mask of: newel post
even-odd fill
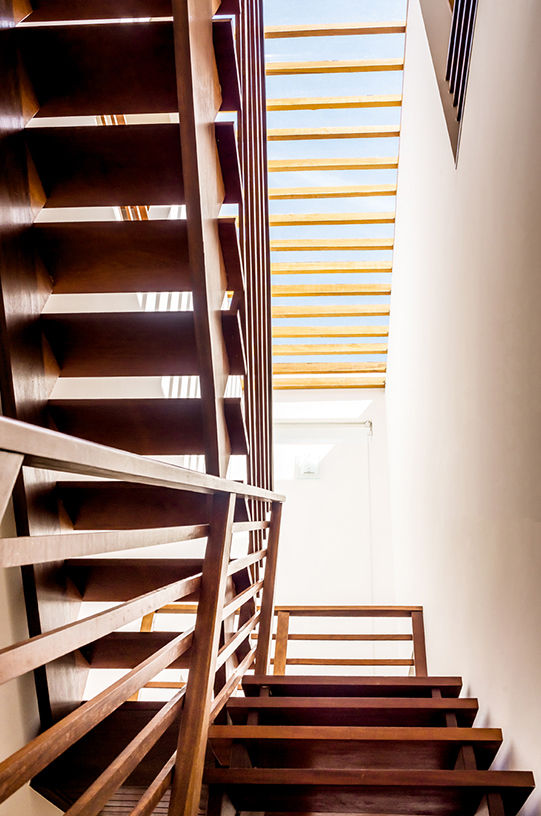
[[[272,632],[274,608],[274,597],[279,538],[282,510],[282,502],[272,502],[269,534],[268,538],[264,580],[258,637],[258,643],[255,660],[255,674],[266,674],[268,670]]]
[[[235,503],[235,494],[215,494],[213,501],[212,520],[204,559],[198,607],[186,693],[179,733],[176,764],[169,808],[169,816],[197,816],[199,807],[216,667],[231,545]]]

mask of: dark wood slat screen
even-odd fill
[[[449,90],[453,97],[453,106],[457,109],[456,118],[460,122],[463,114],[467,77],[473,40],[474,25],[477,8],[478,0],[458,0],[454,3],[446,73],[446,79],[449,84]]]

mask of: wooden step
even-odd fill
[[[60,377],[160,376],[179,375],[199,375],[200,366],[196,343],[194,312],[140,312],[45,314],[40,318],[44,333],[60,368]],[[235,312],[222,312],[222,324],[231,374],[240,375],[245,374],[245,363],[239,318]]]
[[[480,769],[488,769],[502,743],[501,729],[491,728],[351,726],[218,725],[210,728],[209,737],[211,741],[241,742],[247,747],[254,767],[289,768],[410,768],[454,769],[460,749],[467,744],[473,748],[477,764]],[[222,743],[219,756],[223,757],[224,747]]]
[[[127,559],[111,558],[67,559],[63,565],[63,573],[67,581],[71,582],[85,602],[119,601],[128,600],[171,582],[200,573],[202,568],[202,559],[162,558],[133,558]]]
[[[66,559],[62,568],[64,579],[72,584],[85,602],[103,602],[128,600],[177,580],[196,575],[202,571],[203,562],[202,558],[88,558]],[[232,579],[237,593],[246,589],[251,583],[246,569],[241,569],[234,574]],[[185,600],[190,601],[188,595]]]
[[[179,632],[145,632],[133,631],[131,632],[114,632],[82,648],[81,653],[92,669],[130,669],[147,659],[159,649],[168,644],[173,638],[177,636]],[[190,665],[190,648],[168,667],[174,669],[188,669]]]
[[[56,495],[76,530],[103,529],[107,530],[148,528],[209,523],[212,516],[212,498],[202,493],[110,481],[59,481],[56,485]],[[235,521],[248,521],[245,499],[236,499]]]
[[[184,203],[179,127],[175,124],[149,124],[145,125],[26,128],[24,138],[43,188],[47,207],[117,206],[126,205],[168,205]],[[236,203],[242,199],[239,162],[233,122],[216,122],[215,133],[225,189],[224,203]]]
[[[32,780],[32,787],[65,811],[108,766],[159,710],[163,703],[138,701],[124,703],[88,734],[76,743],[36,777]],[[125,782],[128,792],[135,786],[148,786],[175,750],[178,736],[178,720],[165,733]],[[131,809],[124,810],[113,809],[113,813],[130,813]]]
[[[60,294],[80,293],[190,291],[192,287],[188,253],[187,224],[185,220],[168,220],[89,222],[64,222],[36,224],[29,230],[36,250],[53,282],[53,293]],[[240,292],[243,288],[243,276],[238,233],[234,218],[220,218],[218,224],[221,248],[227,275],[228,289]]]
[[[174,49],[173,22],[152,20],[142,25],[111,23],[107,24],[19,27],[16,32],[17,44],[25,70],[39,104],[38,117],[52,117],[115,114],[165,113],[178,111]],[[213,20],[214,47],[222,98],[221,111],[236,111],[240,109],[240,87],[232,23],[230,19]]]
[[[226,708],[234,724],[246,724],[248,715],[253,712],[257,713],[259,725],[313,725],[321,726],[340,725],[363,726],[445,726],[445,714],[450,713],[456,715],[458,727],[467,727],[472,725],[478,710],[478,701],[472,698],[382,697],[303,697],[272,696],[268,697],[231,697]]]
[[[205,454],[205,443],[202,400],[198,399],[70,399],[49,401],[47,410],[55,429],[68,434],[142,455],[154,456],[192,454]],[[240,399],[227,397],[224,401],[225,417],[233,454],[246,455],[248,450],[247,436]]]
[[[443,697],[458,697],[462,686],[461,677],[364,677],[301,675],[294,676],[255,675],[243,677],[243,688],[247,696],[258,695],[262,687],[268,688],[272,696],[299,696],[306,697],[312,695],[320,697],[325,696],[364,697],[371,696],[430,697],[433,689],[440,690]]]
[[[133,19],[171,16],[172,12],[171,0],[117,0],[114,4],[109,0],[32,0],[32,8],[27,8],[21,18],[33,23],[41,22],[118,19],[118,18]],[[213,12],[223,14],[239,14],[239,0],[213,0]]]
[[[253,768],[232,769],[226,768],[207,768],[203,781],[210,785],[218,785],[226,791],[237,811],[263,811],[267,813],[348,812],[364,813],[423,814],[423,816],[473,816],[486,793],[498,793],[502,794],[505,816],[515,816],[533,788],[533,776],[530,772],[500,771],[408,770],[295,769]]]

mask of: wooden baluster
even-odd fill
[[[255,674],[267,674],[271,641],[274,604],[274,593],[282,508],[282,503],[272,501],[270,525],[267,548],[267,555],[265,567],[265,573],[260,622],[258,636],[258,643],[255,662]]]
[[[286,671],[287,652],[289,631],[289,612],[283,611],[279,611],[277,615],[277,625],[276,644],[274,662],[274,674],[284,675]]]
[[[423,615],[423,610],[414,610],[411,614],[413,639],[413,647],[415,667],[415,676],[428,676],[425,639]]]
[[[193,645],[184,707],[179,734],[176,766],[169,808],[169,816],[197,816],[199,805],[215,672],[226,587],[235,503],[235,497],[230,494],[219,494],[214,498],[211,528],[205,555]]]

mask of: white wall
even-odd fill
[[[417,0],[410,0],[407,40],[387,394],[393,542],[396,558],[397,601],[425,604],[430,672],[463,674],[466,693],[480,696],[482,722],[504,728],[505,745],[497,765],[535,770],[541,782],[541,695],[541,527],[540,523],[541,393],[539,358],[541,347],[539,227],[541,214],[540,157],[541,109],[539,105],[541,10],[538,0],[516,0],[512,3],[480,0],[458,165],[455,169]],[[525,809],[533,814],[541,799],[537,794]]]
[[[392,602],[393,583],[388,568],[390,542],[384,392],[376,390],[345,391],[274,391],[275,423],[274,429],[276,490],[286,495],[280,545],[277,584],[277,603],[352,604]],[[295,478],[294,457],[311,452],[320,462],[318,479]],[[299,417],[295,422],[280,422],[280,417],[290,417],[295,414]],[[371,431],[360,423],[372,422]]]

